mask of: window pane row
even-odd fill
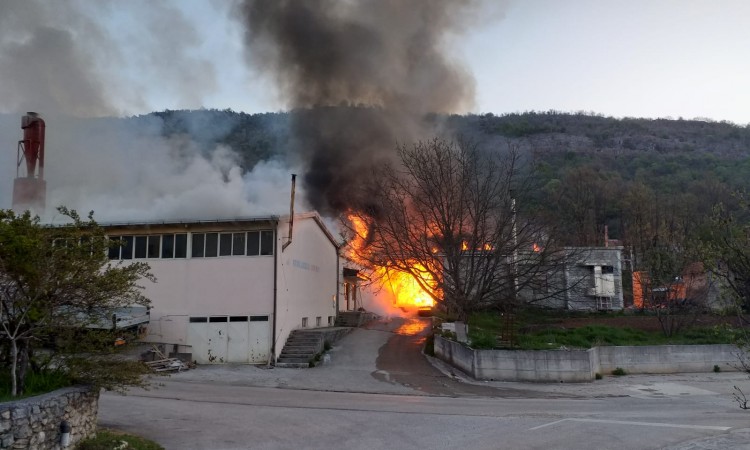
[[[109,249],[108,255],[110,259],[121,259],[125,260],[149,258],[187,258],[187,234],[182,234],[172,234],[141,236],[110,236],[110,240],[114,243]]]
[[[274,245],[274,230],[260,230],[247,232],[225,233],[191,233],[191,257],[244,256],[273,255]],[[115,244],[109,248],[109,259],[124,259],[122,260],[153,258],[186,258],[188,251],[188,236],[185,232],[181,234],[170,234],[139,236],[110,236],[110,240]]]
[[[272,230],[257,231],[230,233],[192,233],[191,257],[244,256],[273,255],[274,235]]]

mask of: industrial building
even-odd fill
[[[521,293],[525,301],[546,307],[574,311],[601,311],[622,310],[624,306],[622,274],[622,246],[615,247],[570,247],[565,249],[565,257],[562,263],[562,270],[551,270],[546,286],[542,291],[526,292]]]
[[[293,215],[294,235],[291,239],[290,216],[278,216],[209,220],[103,224],[109,238],[122,241],[123,245],[112,248],[109,255],[112,260],[143,260],[149,264],[158,282],[143,281],[146,296],[152,301],[145,342],[163,344],[167,352],[182,354],[199,363],[270,363],[276,360],[292,330],[332,326],[336,318],[339,275],[338,245],[316,212]]]

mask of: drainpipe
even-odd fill
[[[282,253],[292,242],[293,227],[294,215],[294,208],[295,192],[296,178],[296,174],[292,174],[291,196],[290,203],[289,233],[287,242],[283,244],[282,249]]]
[[[278,281],[278,239],[275,235],[274,244],[274,258],[273,281],[273,315],[272,338],[272,343],[271,354],[269,357],[269,366],[271,362],[275,363],[276,336],[277,318],[277,310],[278,312],[277,303],[277,293],[278,289],[277,285]],[[274,228],[278,234],[278,219],[272,223],[274,223]]]
[[[338,317],[339,312],[340,286],[339,278],[340,274],[340,248],[337,244],[335,247],[336,257],[336,291],[335,296],[336,294],[335,301],[335,316],[334,325]]]

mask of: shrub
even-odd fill
[[[39,372],[31,372],[26,376],[24,393],[23,397],[28,397],[42,394],[72,385],[73,383],[70,377],[64,372],[57,370],[43,370]],[[10,374],[1,371],[0,376],[0,401],[3,401],[12,399]]]
[[[714,365],[713,370],[713,372],[717,373],[721,372],[721,369],[719,365]]]
[[[129,435],[118,432],[107,430],[102,430],[97,432],[96,436],[82,441],[76,446],[76,450],[108,450],[116,448],[124,448],[138,450],[164,450],[163,447],[154,442],[137,436]]]
[[[457,341],[457,337],[456,333],[449,330],[442,330],[441,332],[441,336],[445,338],[450,340]]]
[[[595,372],[595,379],[597,380],[601,380],[603,378],[602,374],[597,372],[596,374]]]
[[[483,330],[479,330],[479,331],[470,335],[470,344],[472,348],[479,349],[492,349],[497,347],[497,339],[494,333],[488,332]]]
[[[623,376],[627,374],[625,370],[623,368],[619,367],[618,367],[612,371],[612,375],[617,376]]]

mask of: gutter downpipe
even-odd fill
[[[339,279],[340,271],[340,247],[337,245],[335,245],[336,261],[336,287],[335,296],[336,294],[335,301],[335,316],[334,325],[338,318],[339,313],[340,285]]]
[[[278,298],[277,300],[278,266],[278,236],[275,236],[274,243],[274,258],[273,281],[273,321],[271,354],[269,358],[269,364],[270,366],[272,361],[274,366],[276,359],[275,355],[276,345],[277,312],[278,310],[277,306]],[[278,226],[279,222],[278,219],[273,222],[277,234],[278,232]]]
[[[288,233],[289,233],[287,242],[283,244],[282,249],[282,253],[292,242],[292,238],[294,218],[294,210],[295,192],[296,178],[296,174],[291,174],[291,190],[290,209],[289,228]]]

